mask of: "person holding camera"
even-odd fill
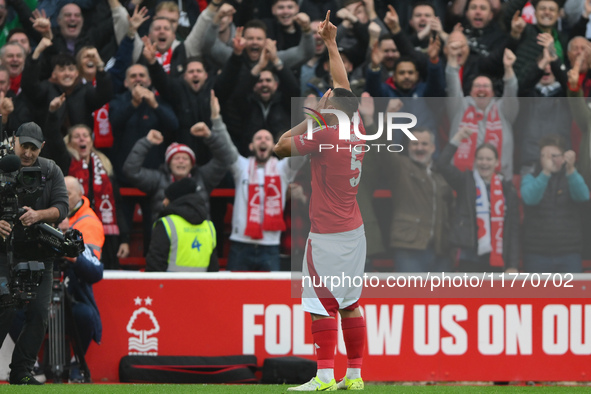
[[[100,260],[105,237],[102,223],[91,207],[89,199],[84,196],[84,188],[74,176],[65,176],[65,182],[69,199],[69,212],[68,219],[63,221],[60,225],[60,229],[65,232],[69,228],[79,230],[83,235],[85,248],[84,252],[75,258],[63,258],[69,262],[64,271],[64,281],[71,299],[73,322],[75,326],[75,336],[81,352],[85,355],[92,340],[100,343],[102,332],[102,324],[98,308],[93,295],[92,285],[102,279],[104,267]],[[83,382],[84,378],[81,373],[79,364],[75,362],[70,365],[70,382]]]
[[[0,236],[5,247],[14,229],[14,239],[18,238],[25,228],[41,222],[52,223],[60,223],[68,214],[68,196],[62,172],[56,164],[51,160],[39,157],[44,141],[42,130],[37,124],[30,122],[21,125],[17,130],[14,145],[14,153],[20,159],[21,167],[40,167],[41,175],[44,180],[39,187],[41,194],[31,193],[19,197],[19,204],[25,212],[21,215],[17,214],[13,224],[6,220],[0,220]],[[11,370],[9,380],[10,384],[29,385],[38,385],[42,384],[35,379],[31,373],[38,353],[44,338],[48,322],[48,310],[51,294],[53,270],[52,259],[42,261],[45,265],[40,285],[36,289],[36,298],[32,299],[25,307],[25,324],[15,345],[10,366]],[[16,308],[0,307],[0,345],[2,344],[11,326]],[[5,249],[0,254],[0,277],[10,277],[11,268],[8,263],[8,258]],[[25,261],[18,258],[19,251],[15,250],[15,257],[14,262]]]
[[[524,214],[523,267],[525,272],[552,273],[582,273],[582,250],[583,242],[582,231],[583,217],[582,213],[583,203],[590,200],[589,187],[575,167],[576,153],[571,150],[565,151],[565,142],[559,135],[549,135],[540,140],[540,160],[534,173],[526,175],[521,182],[521,195],[525,205]]]

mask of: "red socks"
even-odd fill
[[[337,326],[336,319],[332,318],[326,318],[317,320],[312,322],[312,331],[317,357],[317,361],[318,369],[334,369],[334,364],[335,351],[337,343]],[[365,344],[365,339],[366,327],[364,317],[356,317],[354,318],[345,318],[341,320],[341,323],[345,345],[346,345],[348,362],[347,368],[361,368]]]
[[[348,318],[344,318],[341,320],[341,324],[344,340],[346,346],[348,362],[347,367],[350,368],[361,368],[364,349],[365,347],[365,339],[366,327],[364,317],[360,317]]]
[[[337,323],[335,318],[326,318],[313,321],[311,326],[317,358],[317,369],[333,369],[334,365],[335,351],[337,343]]]

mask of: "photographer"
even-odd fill
[[[53,161],[38,156],[44,144],[43,134],[40,127],[32,122],[21,125],[17,130],[14,145],[14,150],[21,162],[21,167],[40,167],[42,176],[45,180],[41,187],[41,195],[37,197],[36,193],[19,196],[19,203],[25,211],[12,224],[5,220],[0,220],[0,235],[3,239],[2,244],[6,247],[6,242],[14,228],[15,241],[23,233],[24,228],[42,222],[59,223],[66,217],[68,210],[68,197],[62,173]],[[51,294],[52,276],[52,260],[43,261],[45,266],[41,282],[36,291],[36,298],[30,301],[25,308],[25,324],[15,346],[10,366],[11,370],[9,379],[10,384],[31,385],[41,385],[31,374],[37,355],[44,338],[48,321],[48,308]],[[10,327],[14,316],[14,308],[6,308],[0,307],[0,345],[3,341]],[[10,269],[5,249],[0,254],[0,277],[10,277]],[[18,258],[18,250],[15,250],[15,262],[24,261]]]
[[[92,285],[102,279],[103,273],[103,265],[100,261],[102,247],[104,242],[103,225],[90,206],[90,202],[84,195],[84,189],[77,179],[71,176],[65,176],[65,182],[68,194],[70,208],[68,218],[61,223],[59,227],[64,232],[69,228],[77,229],[84,235],[85,251],[76,258],[63,258],[70,262],[64,270],[64,281],[67,285],[68,294],[72,297],[72,314],[75,326],[76,338],[79,342],[79,348],[85,356],[92,339],[100,343],[102,332],[102,325],[98,308],[95,302]],[[75,361],[70,368],[70,382],[83,382],[84,378],[81,373],[79,364]]]

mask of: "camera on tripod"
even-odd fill
[[[9,145],[3,144],[0,148],[0,219],[10,223],[12,230],[9,236],[0,240],[0,249],[6,253],[9,270],[9,277],[0,277],[0,307],[18,306],[36,298],[36,289],[39,285],[45,268],[43,261],[48,259],[66,256],[71,257],[77,257],[84,249],[82,234],[77,230],[71,229],[63,233],[45,223],[39,223],[26,227],[21,224],[18,218],[25,213],[23,206],[33,206],[42,193],[45,185],[45,181],[40,167],[21,167],[21,159],[12,153]]]

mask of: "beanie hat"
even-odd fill
[[[169,165],[172,158],[175,154],[180,153],[187,153],[190,157],[193,165],[195,165],[196,159],[195,153],[186,145],[177,143],[175,142],[170,145],[167,149],[165,153],[165,160],[167,165]]]
[[[197,192],[196,191],[197,183],[196,179],[187,177],[173,183],[166,188],[164,192],[166,198],[168,198],[171,202],[185,195]]]

